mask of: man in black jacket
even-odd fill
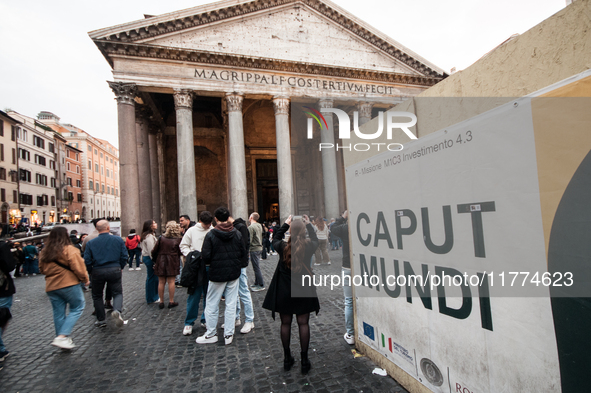
[[[206,235],[202,248],[202,260],[209,265],[209,283],[207,295],[205,315],[207,323],[207,332],[202,336],[197,338],[196,342],[200,344],[213,343],[218,342],[217,331],[217,324],[221,297],[225,292],[226,304],[224,323],[224,332],[225,344],[228,345],[232,343],[235,327],[234,321],[241,269],[247,251],[242,241],[242,236],[229,221],[230,213],[226,207],[219,207],[214,214],[218,224]]]
[[[0,321],[0,369],[2,368],[2,364],[9,354],[2,340],[2,335],[7,323],[11,316],[10,313],[10,309],[12,305],[13,296],[15,292],[15,287],[10,272],[15,269],[16,262],[11,253],[11,243],[2,240],[0,243]],[[0,228],[0,236],[2,232]]]
[[[343,279],[343,285],[345,305],[345,320],[347,333],[345,333],[344,338],[347,343],[351,345],[355,344],[354,331],[354,327],[353,304],[351,282],[351,269],[349,247],[349,231],[347,217],[348,219],[348,211],[344,211],[341,217],[338,218],[331,228],[331,233],[337,236],[342,240],[343,246],[342,250],[343,254],[342,263],[342,271],[343,277],[348,276],[349,280]]]

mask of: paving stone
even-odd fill
[[[300,352],[296,321],[292,326],[291,350],[297,362],[289,372],[283,371],[283,350],[279,334],[280,324],[279,317],[274,322],[269,312],[261,307],[266,291],[252,293],[255,312],[255,329],[249,334],[236,333],[232,345],[225,346],[222,339],[217,344],[197,345],[194,340],[206,330],[197,325],[191,336],[182,336],[187,297],[186,288],[176,288],[175,300],[181,304],[177,308],[159,310],[157,304],[145,305],[145,287],[146,270],[138,271],[123,270],[124,306],[123,318],[128,322],[120,330],[109,319],[107,328],[95,328],[91,292],[85,292],[86,307],[71,336],[77,347],[71,351],[63,351],[49,345],[55,334],[50,303],[45,293],[44,276],[15,278],[17,293],[14,298],[12,310],[13,318],[2,337],[11,354],[0,373],[1,393],[31,392],[82,393],[130,392],[135,393],[159,392],[290,392],[406,392],[394,379],[371,374],[375,364],[366,358],[355,359],[351,353],[352,347],[344,343],[344,302],[342,288],[318,288],[321,312],[310,317],[311,336],[309,354],[312,368],[308,375],[301,375],[299,362]],[[330,251],[332,265],[313,267],[318,274],[341,274],[340,251]],[[275,270],[278,256],[270,256],[260,263],[267,286]],[[224,306],[222,301],[218,325],[220,338]],[[254,283],[253,271],[248,267],[249,283]]]

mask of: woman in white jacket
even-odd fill
[[[146,300],[148,304],[155,303],[160,301],[158,294],[158,277],[154,274],[153,263],[151,257],[151,253],[157,241],[155,234],[155,230],[157,229],[157,225],[155,221],[151,220],[144,221],[140,242],[141,241],[142,260],[147,270],[146,287],[145,285]]]

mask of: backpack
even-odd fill
[[[189,288],[194,287],[198,287],[204,285],[206,280],[206,272],[205,265],[201,257],[201,252],[197,251],[192,251],[187,257],[181,273],[180,284],[181,286]]]

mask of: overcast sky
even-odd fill
[[[89,31],[142,19],[144,14],[158,15],[212,2],[201,0],[122,0],[85,1],[65,0],[22,0],[0,2],[0,109],[10,108],[32,118],[45,109],[58,115],[63,123],[69,123],[118,146],[116,101],[105,80],[113,80],[110,66],[88,36]],[[338,5],[447,72],[453,67],[464,69],[515,33],[522,33],[564,8],[566,0],[362,0],[332,0]]]

